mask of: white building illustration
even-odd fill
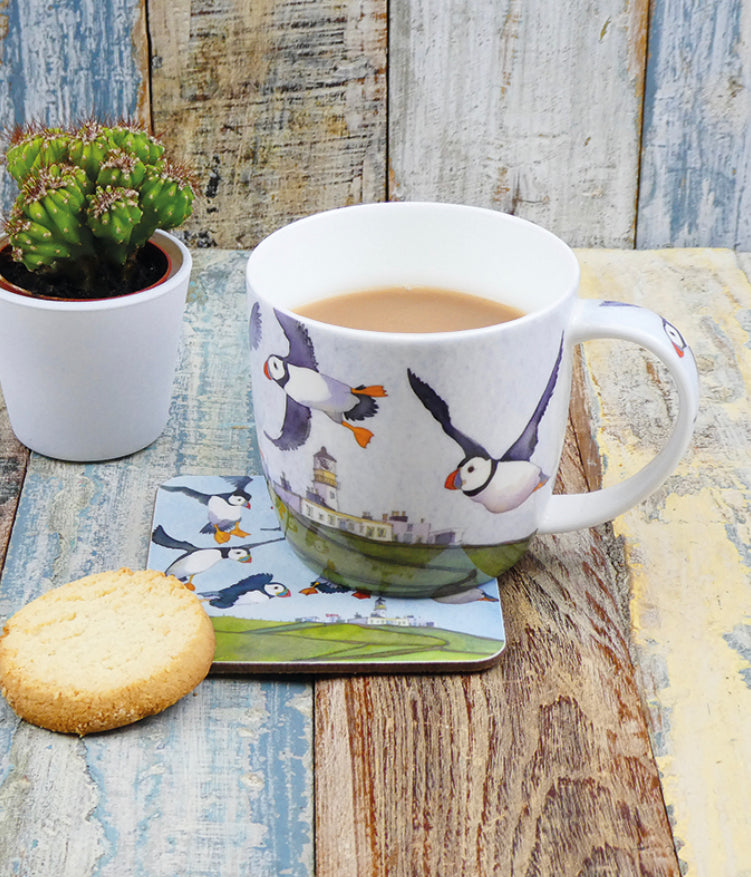
[[[324,617],[313,616],[299,617],[296,622],[307,622],[331,624],[343,623],[371,627],[383,627],[387,626],[408,628],[415,627],[433,627],[435,622],[422,620],[411,614],[403,616],[388,616],[385,600],[379,597],[372,612],[368,615],[356,613],[354,617],[345,619],[336,613],[327,612]]]

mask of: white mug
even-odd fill
[[[270,235],[252,252],[247,265],[251,378],[255,420],[265,475],[287,539],[317,574],[353,588],[401,596],[427,596],[469,589],[504,572],[521,556],[532,536],[584,528],[610,520],[652,493],[674,468],[690,441],[698,405],[698,379],[693,355],[678,329],[651,311],[622,303],[578,300],[579,266],[571,249],[551,233],[527,221],[488,209],[437,203],[379,203],[331,210],[296,221]],[[552,495],[566,429],[574,346],[597,336],[641,343],[666,365],[677,386],[679,403],[673,430],[663,449],[649,464],[617,485],[586,494]],[[437,333],[384,332],[342,328],[297,315],[297,307],[340,294],[404,286],[435,287],[477,295],[519,308],[524,316],[488,327]]]

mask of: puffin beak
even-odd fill
[[[249,555],[248,557],[240,560],[239,562],[244,563],[248,563],[252,562],[252,557]]]
[[[675,350],[677,354],[680,358],[684,358],[684,350],[683,350],[679,347],[677,345],[673,344]]]
[[[446,489],[453,490],[459,489],[461,486],[459,471],[458,469],[452,471],[446,479],[444,485]]]
[[[272,377],[269,370],[268,363],[269,362],[265,362],[263,368],[264,373],[267,379],[272,380]]]

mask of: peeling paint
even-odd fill
[[[721,874],[725,877],[744,877],[751,855],[747,823],[751,805],[751,740],[746,732],[751,714],[751,523],[747,517],[751,500],[751,422],[747,392],[751,384],[751,360],[743,318],[751,301],[751,286],[730,251],[670,250],[624,254],[603,251],[582,253],[584,294],[599,297],[604,289],[613,298],[646,305],[675,321],[693,348],[701,371],[702,397],[695,441],[671,479],[652,498],[613,521],[614,532],[623,540],[630,569],[632,649],[642,683],[653,745],[684,875]],[[652,404],[630,407],[633,397],[658,398],[668,392],[640,354],[621,345],[585,345],[585,356],[598,393],[593,397],[598,446],[610,463],[606,479],[622,471],[631,472],[654,453],[662,439],[650,426]]]
[[[723,634],[723,637],[730,647],[734,650],[741,656],[748,666],[740,668],[739,672],[748,688],[751,689],[751,622],[744,624],[738,624],[731,632]]]

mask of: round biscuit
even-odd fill
[[[55,731],[82,735],[119,727],[160,712],[194,689],[207,676],[215,652],[214,628],[199,599],[177,579],[152,570],[134,571],[123,568],[88,576],[53,589],[27,604],[6,622],[0,641],[0,689],[14,711],[27,722]]]

